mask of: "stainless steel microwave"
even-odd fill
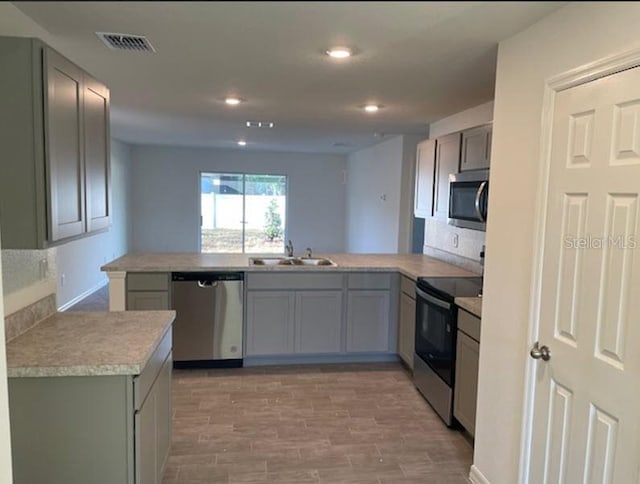
[[[475,170],[449,175],[449,204],[448,223],[454,226],[484,231],[486,227],[488,200],[489,176],[489,170]]]

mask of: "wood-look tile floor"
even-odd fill
[[[263,483],[300,484],[465,484],[472,458],[472,448],[460,432],[449,430],[414,388],[409,376],[400,364],[317,365],[217,370],[175,370],[173,381],[173,442],[163,484]]]

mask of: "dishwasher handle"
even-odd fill
[[[198,280],[197,282],[197,286],[200,288],[215,287],[218,285],[218,281],[206,281]]]

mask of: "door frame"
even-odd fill
[[[542,108],[539,165],[536,195],[536,200],[532,272],[528,328],[529,346],[536,341],[539,333],[539,325],[545,232],[550,167],[551,163],[551,150],[555,97],[557,93],[619,72],[640,66],[640,47],[607,56],[551,77],[545,82]],[[524,386],[524,403],[521,433],[521,443],[518,482],[522,484],[529,484],[530,462],[533,428],[533,416],[537,365],[534,360],[527,358]]]

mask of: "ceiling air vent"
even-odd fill
[[[96,34],[106,46],[113,50],[145,52],[155,52],[154,48],[145,36],[117,33],[96,32]]]
[[[246,121],[246,126],[250,128],[267,128],[267,129],[275,127],[275,123],[271,121]]]

